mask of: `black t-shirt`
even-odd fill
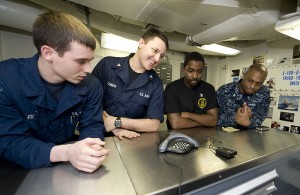
[[[47,88],[55,98],[58,101],[60,98],[61,93],[67,82],[68,81],[66,81],[59,83],[55,83],[55,84],[47,82],[47,81],[42,78],[42,79],[45,84]]]
[[[217,101],[215,88],[210,84],[204,81],[200,81],[198,85],[193,88],[188,88],[184,83],[184,77],[183,77],[167,85],[165,90],[165,94],[164,98],[165,108],[164,110],[165,114],[170,113],[174,113],[189,112],[199,114],[206,114],[208,110],[212,109],[217,108]],[[168,125],[168,120],[167,123]]]
[[[131,67],[129,63],[128,64],[129,69],[127,70],[129,70],[129,74],[130,82],[131,83],[138,77],[143,73],[138,73],[134,71]]]

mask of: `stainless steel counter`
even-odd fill
[[[182,193],[205,186],[256,166],[281,157],[293,151],[299,151],[300,136],[298,135],[273,129],[264,132],[260,132],[252,130],[229,133],[211,128],[199,128],[197,129],[189,129],[177,131],[186,134],[194,138],[200,143],[201,147],[186,154],[179,154],[167,153],[163,154],[157,153],[156,149],[160,139],[164,137],[166,132],[142,134],[140,138],[133,140],[120,140],[114,138],[124,164],[132,181],[137,194],[158,193],[166,190],[170,194],[176,194],[180,178],[179,170],[167,164],[164,159],[175,164],[182,169],[183,177]],[[208,147],[209,143],[214,141],[214,146],[221,146],[237,150],[238,154],[232,159],[216,156]]]
[[[177,130],[196,139],[200,144],[200,149],[194,149],[187,154],[157,153],[157,147],[161,139],[168,134],[165,132],[143,133],[139,138],[133,139],[126,139],[120,140],[115,137],[110,137],[106,138],[106,148],[110,148],[111,152],[102,167],[94,173],[90,174],[81,172],[72,167],[69,163],[64,163],[54,167],[31,170],[19,188],[17,194],[118,194],[176,194],[178,191],[178,187],[182,180],[181,192],[184,193],[199,189],[204,189],[217,184],[249,170],[261,171],[255,168],[260,167],[266,164],[283,159],[291,159],[298,162],[300,158],[289,157],[294,154],[300,154],[300,136],[298,135],[273,129],[263,132],[259,132],[252,130],[228,133],[212,128],[194,128],[196,129]],[[237,155],[231,159],[217,156],[208,147],[209,143],[214,143],[214,146],[221,146],[237,150]],[[300,182],[299,168],[295,178]],[[176,164],[177,168],[165,162]],[[182,171],[182,178],[178,168],[179,166]]]
[[[135,194],[135,191],[125,168],[121,160],[113,139],[109,137],[105,139],[106,144],[105,147],[111,150],[109,156],[101,167],[95,173],[85,173],[77,170],[69,163],[63,163],[53,167],[31,170],[20,187],[16,194],[19,195],[41,195],[45,194],[66,195],[82,195],[87,194],[91,195],[96,194],[106,195],[117,194]]]

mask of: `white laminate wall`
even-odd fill
[[[220,82],[218,81],[223,79],[221,77],[220,79],[217,75],[225,76],[225,74],[219,74],[217,73],[221,70],[218,70],[222,67],[219,64],[219,62],[218,57],[210,57],[204,56],[207,69],[206,82],[210,83],[211,84],[217,89],[217,83]]]
[[[0,31],[1,37],[0,41],[1,51],[0,49],[1,53],[2,60],[5,60],[11,58],[24,58],[33,56],[37,51],[33,43],[32,36],[25,35],[21,34],[8,32],[4,31]]]

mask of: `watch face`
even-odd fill
[[[120,128],[121,126],[121,122],[119,121],[115,121],[115,127]]]
[[[114,123],[114,124],[116,128],[120,128],[122,126],[122,122],[120,118],[117,118]]]

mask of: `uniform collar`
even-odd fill
[[[23,92],[26,97],[40,96],[45,90],[45,87],[40,77],[37,64],[39,57],[38,53],[31,58],[29,58],[29,60],[24,62],[23,71],[21,78],[21,88]]]
[[[143,73],[135,80],[130,84],[129,73],[129,59],[134,55],[133,53],[128,56],[124,58],[120,58],[122,59],[117,63],[112,66],[112,68],[120,78],[126,86],[128,86],[127,90],[138,88],[143,86],[150,81],[151,82],[155,81],[154,80],[155,73],[153,70],[147,71],[146,71]]]
[[[32,98],[35,105],[46,108],[52,110],[57,110],[57,114],[59,114],[76,104],[80,102],[82,98],[81,95],[85,95],[87,92],[87,88],[82,86],[84,86],[84,82],[77,85],[72,84],[68,82],[64,88],[62,93],[64,94],[62,98],[59,102],[56,101],[52,94],[49,93],[45,85],[40,76],[37,63],[39,58],[38,53],[31,58],[27,62],[26,60],[23,67],[23,71],[21,81],[21,89],[24,94],[26,98]]]
[[[243,95],[240,91],[240,86],[239,86],[242,80],[241,78],[238,82],[234,82],[234,87],[235,85],[234,89],[233,96],[242,98],[243,96]]]
[[[251,95],[247,94],[242,94],[240,90],[240,87],[242,80],[241,78],[238,82],[234,82],[236,83],[235,85],[234,92],[233,96],[235,96],[239,99],[244,99],[246,97],[248,98],[257,93],[255,93]]]

